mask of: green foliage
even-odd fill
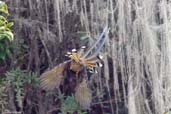
[[[39,85],[39,79],[37,73],[32,72],[28,72],[26,77],[25,78],[25,83],[29,83],[27,84],[31,85],[35,87],[38,87]]]
[[[6,4],[4,2],[0,1],[0,12],[7,14],[8,14],[8,8]]]
[[[3,79],[1,79],[0,82],[0,113],[2,113],[6,111],[6,107],[8,103],[8,100],[7,102],[8,99],[7,100],[6,87],[4,83],[3,84]]]
[[[16,100],[20,105],[23,94],[23,90],[24,80],[24,72],[23,72],[19,69],[15,69],[17,70],[11,70],[11,71],[6,73],[7,78],[6,76],[6,82],[12,84],[14,86],[14,90],[16,93]]]
[[[71,96],[66,96],[68,97],[60,96],[59,99],[61,100],[62,104],[60,111],[61,111],[61,114],[69,114],[67,113],[71,114],[75,114],[73,113],[77,112],[77,114],[87,114],[84,110],[83,112],[80,106],[76,101],[74,96],[73,95]]]
[[[21,70],[18,68],[14,70],[12,70],[6,73],[6,77],[5,80],[6,84],[9,84],[14,86],[14,90],[16,94],[16,101],[18,102],[19,106],[22,106],[22,100],[24,93],[24,85],[27,84],[31,85],[32,86],[38,86],[39,82],[38,78],[37,73],[29,72],[28,73],[25,71]]]
[[[6,112],[7,111],[8,101],[8,97],[7,93],[8,89],[6,88],[13,87],[14,89],[16,102],[18,103],[18,106],[22,107],[22,101],[23,103],[22,99],[25,93],[24,92],[24,86],[25,84],[29,84],[31,86],[37,87],[39,83],[38,77],[37,73],[29,72],[24,71],[19,69],[18,67],[17,69],[13,70],[10,71],[5,74],[6,77],[0,79],[0,113]]]
[[[13,32],[12,34],[11,27],[13,26],[13,22],[9,22],[5,16],[9,15],[8,14],[8,8],[6,4],[4,2],[0,1],[0,62],[4,61],[5,59],[11,55],[11,41],[13,41],[14,37]]]

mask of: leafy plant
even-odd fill
[[[0,12],[7,14],[8,14],[8,8],[6,4],[4,2],[0,1]]]
[[[39,85],[39,81],[38,74],[34,72],[29,72],[25,75],[27,75],[25,78],[25,82],[33,86],[37,87]]]
[[[6,87],[4,83],[3,84],[3,79],[1,79],[0,82],[0,113],[2,113],[6,111],[7,110],[6,107],[8,103],[8,102],[7,99],[8,101],[7,97],[6,90],[5,92]]]
[[[6,77],[5,80],[6,84],[10,84],[14,86],[14,90],[16,94],[16,101],[17,101],[19,106],[22,106],[22,99],[24,95],[24,84],[26,84],[26,83],[32,86],[36,86],[40,83],[39,82],[38,78],[37,73],[29,72],[27,73],[26,71],[22,70],[21,71],[18,67],[17,69],[12,70],[6,73]]]
[[[82,110],[80,106],[76,101],[74,96],[73,95],[71,96],[66,96],[68,97],[62,96],[60,96],[59,99],[60,99],[62,103],[61,110],[60,108],[61,113],[59,114],[69,114],[67,113],[71,114],[75,114],[73,113],[77,112],[77,114],[88,114],[86,112]]]
[[[12,84],[14,86],[14,90],[16,94],[16,100],[18,103],[20,107],[22,104],[23,92],[24,78],[24,72],[17,68],[18,69],[12,70],[6,73],[6,82]]]
[[[4,61],[5,59],[11,55],[11,45],[10,45],[14,38],[14,36],[11,30],[12,25],[13,27],[13,22],[9,22],[6,17],[6,16],[10,14],[8,13],[8,9],[7,5],[4,2],[0,1],[0,62]]]

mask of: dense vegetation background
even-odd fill
[[[0,37],[0,113],[11,112],[22,112],[25,114],[56,114],[60,113],[65,114],[68,112],[82,114],[86,113],[93,114],[161,114],[167,111],[171,108],[171,50],[171,31],[171,2],[167,0],[3,0],[8,6],[10,14],[6,12],[0,12],[9,22],[5,22],[5,25],[0,22],[0,26],[6,26],[5,30],[0,28],[0,33],[3,37]],[[57,90],[47,92],[40,88],[39,83],[39,77],[46,69],[50,69],[67,59],[65,56],[66,52],[74,48],[78,48],[83,45],[91,46],[102,30],[106,25],[110,27],[110,32],[108,38],[102,51],[104,57],[103,61],[104,67],[98,69],[98,73],[93,75],[90,82],[93,100],[92,100],[90,110],[84,110],[75,100],[74,96],[65,96]],[[11,27],[14,38],[10,31]],[[4,21],[1,16],[0,21]],[[2,32],[6,32],[4,36]]]

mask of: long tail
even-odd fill
[[[109,31],[109,28],[106,26],[103,30],[103,31],[96,42],[95,42],[93,46],[91,46],[83,56],[83,58],[86,58],[94,48],[97,48],[97,50],[91,57],[91,58],[95,56],[97,56],[97,55],[103,46],[107,38],[107,35]]]

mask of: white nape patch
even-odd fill
[[[76,49],[72,49],[72,52],[76,52],[77,50]]]
[[[86,47],[87,46],[82,46],[81,49],[85,49]]]
[[[93,70],[89,70],[90,73],[94,73],[94,71]]]
[[[94,69],[92,68],[90,69],[89,70],[90,73],[94,73]]]
[[[68,56],[69,55],[73,54],[71,52],[67,52]]]
[[[97,65],[100,67],[104,66],[101,64],[103,63],[98,62]]]
[[[98,55],[98,57],[101,61],[104,57],[102,55]]]

